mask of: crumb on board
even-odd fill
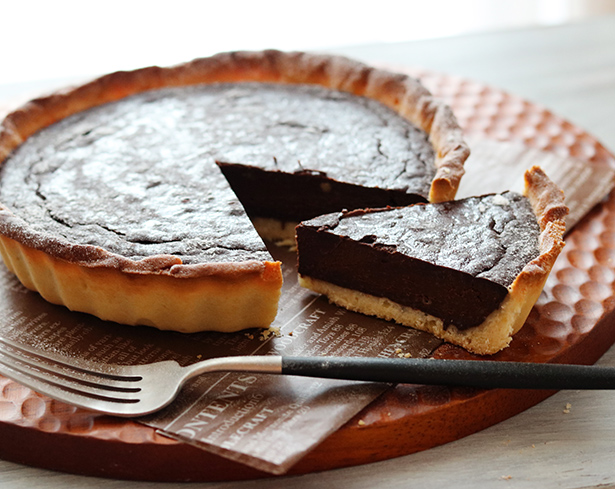
[[[512,478],[512,476],[510,475],[503,475],[502,474],[501,479],[506,480],[511,480]]]
[[[268,327],[270,328],[261,331],[260,341],[264,341],[268,339],[272,336],[280,337],[281,335],[280,328],[278,327]]]
[[[563,408],[563,413],[565,414],[569,414],[572,406],[570,403],[566,403],[564,410]]]

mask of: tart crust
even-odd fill
[[[514,334],[520,330],[542,290],[555,261],[564,246],[563,236],[565,232],[564,218],[568,212],[562,191],[556,187],[540,168],[534,167],[526,172],[524,195],[529,199],[541,230],[539,241],[539,256],[526,265],[508,288],[508,294],[498,309],[494,311],[478,326],[466,329],[459,329],[453,324],[445,327],[441,319],[410,307],[399,304],[388,299],[371,295],[335,285],[325,281],[306,276],[299,276],[299,283],[304,286],[328,297],[330,301],[347,309],[393,321],[403,325],[428,332],[450,343],[460,346],[473,353],[486,355],[495,353],[508,346]]]
[[[223,270],[223,274],[205,265],[200,276],[183,276],[181,266],[171,265],[167,272],[124,270],[111,266],[94,266],[62,260],[42,251],[27,247],[5,236],[0,236],[0,253],[7,266],[27,288],[37,291],[49,302],[66,306],[71,310],[90,313],[102,319],[133,325],[145,325],[163,329],[189,333],[203,330],[230,332],[252,327],[268,327],[276,316],[281,284],[279,264],[272,262],[244,262],[234,270]]]
[[[147,324],[158,328],[189,332],[209,330],[234,331],[249,327],[266,327],[275,319],[282,281],[280,262],[219,263],[187,265],[171,255],[158,256],[136,261],[113,254],[95,246],[72,244],[33,230],[7,208],[0,205],[0,250],[4,261],[26,287],[37,291],[48,301],[64,305],[74,310],[93,314],[101,318],[127,324]],[[259,52],[232,52],[199,59],[169,68],[151,67],[128,72],[118,72],[103,76],[88,83],[33,100],[8,115],[0,126],[0,162],[35,132],[55,122],[78,112],[148,90],[168,87],[221,82],[259,82],[316,84],[377,100],[391,108],[427,133],[436,153],[436,174],[430,189],[430,201],[437,202],[453,199],[463,172],[463,164],[469,153],[460,129],[450,109],[438,101],[415,79],[373,68],[342,57],[270,50]]]

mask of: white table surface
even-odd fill
[[[68,489],[87,487],[93,489],[129,488],[134,489],[167,489],[183,487],[260,489],[326,487],[363,488],[385,487],[391,489],[412,487],[433,488],[446,486],[460,488],[504,487],[511,488],[558,488],[615,487],[615,392],[565,391],[504,422],[458,441],[420,453],[378,463],[310,475],[253,481],[220,483],[165,483],[131,482],[75,476],[0,461],[0,488],[5,489],[47,488]],[[544,27],[398,44],[384,44],[338,49],[331,51],[371,62],[380,62],[424,68],[474,79],[503,89],[546,107],[597,137],[612,152],[615,148],[615,15],[559,27]],[[51,86],[58,82],[40,82],[25,87],[0,86],[0,101],[25,90],[30,91]],[[601,359],[600,364],[615,365],[615,346]]]

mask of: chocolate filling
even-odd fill
[[[391,110],[373,100],[312,86],[247,83],[243,84],[218,84],[166,89],[143,93],[73,115],[33,135],[5,161],[0,180],[0,201],[36,229],[79,243],[97,245],[107,250],[134,259],[161,254],[177,255],[185,263],[271,259],[246,215],[296,221],[347,208],[404,204],[426,200],[435,171],[433,149],[425,133]]]
[[[460,330],[480,325],[489,314],[497,308],[506,296],[510,285],[526,264],[539,255],[538,240],[540,231],[529,201],[521,195],[508,192],[500,195],[492,195],[439,204],[416,205],[400,209],[358,211],[322,216],[303,223],[297,229],[299,274],[379,297],[385,297],[399,304],[420,310],[442,319],[446,327],[454,323]]]
[[[299,222],[317,216],[347,209],[370,208],[377,208],[389,206],[404,206],[419,202],[426,202],[425,198],[420,195],[399,190],[374,187],[366,187],[329,178],[325,172],[310,170],[300,170],[292,173],[266,170],[252,166],[217,162],[232,189],[246,209],[249,215],[256,217],[271,217],[284,221]],[[269,197],[263,200],[263,194]]]

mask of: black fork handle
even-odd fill
[[[402,358],[315,357],[282,357],[282,374],[300,376],[379,382],[461,386],[482,388],[539,389],[549,390],[578,389],[615,389],[615,367],[560,364],[540,364],[534,363],[474,360],[451,360]]]

